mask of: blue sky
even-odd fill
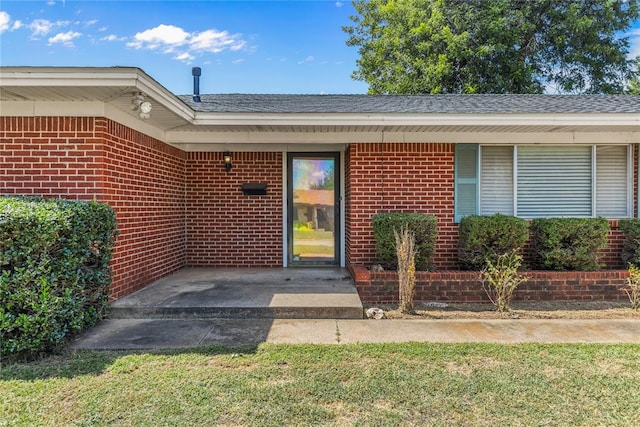
[[[75,1],[27,1],[1,0],[0,8],[0,64],[5,65],[58,66],[135,66],[141,68],[175,94],[189,94],[192,89],[191,66],[202,67],[201,93],[366,93],[365,83],[353,81],[350,76],[356,66],[357,48],[346,47],[346,35],[340,28],[350,24],[349,15],[355,13],[349,1]]]
[[[246,1],[186,1],[98,0],[90,1],[60,0],[27,1],[21,0],[1,0],[0,5],[0,65],[60,66],[135,66],[141,68],[175,94],[190,94],[192,89],[191,66],[202,67],[201,93],[366,93],[366,84],[352,80],[350,76],[356,66],[357,48],[345,46],[347,37],[341,28],[351,23],[349,16],[355,13],[350,0]],[[630,31],[632,55],[640,55],[640,22]]]

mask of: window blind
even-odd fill
[[[625,146],[598,146],[596,149],[596,215],[612,218],[619,218],[628,216],[628,183],[627,152],[628,148]]]
[[[513,154],[514,150],[512,146],[481,146],[480,212],[481,215],[491,215],[495,213],[499,213],[507,215],[513,215],[514,211],[513,206],[514,201],[513,188]]]
[[[592,169],[591,154],[592,148],[588,146],[572,146],[554,147],[532,146],[519,146],[517,162],[517,215],[526,218],[549,217],[588,217],[592,215]]]

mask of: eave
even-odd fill
[[[133,67],[96,68],[55,67],[0,67],[0,115],[29,117],[56,116],[107,117],[174,146],[190,151],[227,149],[244,150],[262,149],[273,150],[296,145],[346,144],[364,142],[431,142],[513,144],[517,142],[539,144],[606,143],[640,143],[640,113],[528,114],[469,114],[343,113],[292,113],[212,112],[196,111],[140,69]],[[151,118],[143,121],[131,107],[132,95],[143,92],[153,105]]]

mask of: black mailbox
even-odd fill
[[[242,185],[242,191],[244,195],[267,195],[267,183],[246,183]]]

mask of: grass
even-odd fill
[[[309,230],[303,231],[294,229],[293,234],[294,232],[294,240],[333,240],[334,236],[333,232],[329,231]]]
[[[366,345],[262,345],[253,349],[235,350],[220,347],[183,351],[149,353],[87,352],[52,357],[36,362],[3,366],[0,375],[0,425],[20,426],[101,425],[117,426],[200,425],[380,425],[640,425],[640,373],[638,357],[640,345],[556,345],[430,344],[409,343]]]
[[[294,244],[294,248],[293,250],[295,254],[300,254],[303,256],[311,254],[320,255],[325,255],[334,256],[334,250],[333,246],[316,245],[312,245]]]

